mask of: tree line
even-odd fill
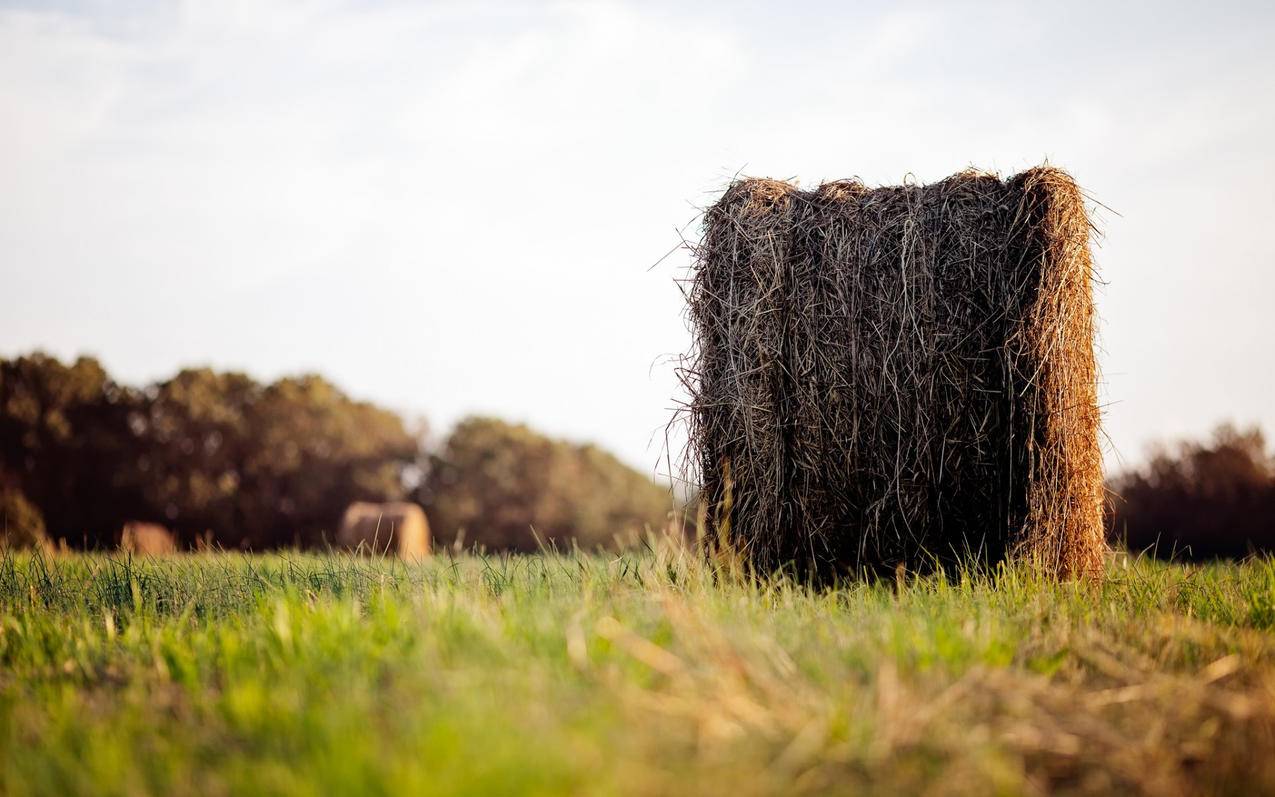
[[[1226,423],[1216,429],[1208,441],[1184,441],[1156,448],[1146,464],[1113,477],[1109,485],[1111,511],[1109,528],[1111,540],[1135,552],[1145,552],[1156,557],[1189,560],[1232,558],[1275,552],[1275,456],[1268,452],[1265,437],[1257,426],[1244,429]]]
[[[606,547],[620,535],[663,526],[673,505],[668,491],[596,447],[551,439],[522,426],[484,417],[461,421],[438,449],[427,447],[424,433],[389,410],[351,398],[319,375],[290,376],[265,384],[243,373],[189,367],[168,379],[139,387],[120,384],[94,358],[82,357],[69,364],[40,352],[0,361],[0,533],[12,543],[43,538],[78,548],[99,549],[116,546],[126,522],[155,522],[171,530],[182,548],[208,544],[231,549],[316,548],[330,544],[343,510],[354,501],[412,500],[424,504],[439,545],[461,539],[493,549],[532,550],[544,542]]]
[[[154,522],[172,530],[180,547],[217,546],[230,549],[323,548],[332,542],[343,510],[354,501],[412,500],[425,507],[437,545],[480,545],[491,550],[532,551],[543,545],[613,546],[623,537],[668,526],[675,503],[668,491],[599,448],[552,439],[522,425],[478,417],[464,419],[436,448],[394,412],[351,398],[319,375],[300,375],[262,383],[243,373],[189,367],[165,380],[139,387],[119,383],[92,357],[65,363],[42,352],[0,360],[0,543],[27,544],[51,541],[91,550],[116,547],[125,523]],[[1109,535],[1114,544],[1164,557],[1202,559],[1275,551],[1275,461],[1260,430],[1224,425],[1210,439],[1160,447],[1145,465],[1110,479]]]

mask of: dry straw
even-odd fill
[[[1042,166],[1004,180],[969,170],[932,185],[868,188],[856,181],[831,182],[805,192],[786,182],[750,178],[734,183],[708,211],[686,297],[695,346],[680,370],[690,398],[688,464],[702,488],[710,520],[723,540],[761,572],[785,568],[817,578],[903,566],[913,569],[977,559],[1024,558],[1061,577],[1098,573],[1103,553],[1090,230],[1082,193],[1066,172]]]

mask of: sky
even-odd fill
[[[40,348],[63,357],[92,353],[121,381],[144,384],[192,363],[246,371],[260,378],[317,370],[354,395],[427,420],[439,435],[466,413],[499,414],[568,438],[598,442],[648,473],[664,473],[665,428],[679,392],[671,361],[690,346],[677,279],[690,265],[678,231],[694,239],[696,215],[738,174],[798,179],[805,185],[854,175],[873,185],[936,180],[970,166],[1011,174],[1044,161],[1068,170],[1097,201],[1100,340],[1108,468],[1137,464],[1152,440],[1204,434],[1222,419],[1261,424],[1275,435],[1275,6],[1259,3],[689,3],[247,2],[0,3],[0,357]]]

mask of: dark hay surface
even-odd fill
[[[805,192],[785,182],[750,178],[734,183],[709,211],[687,293],[694,347],[681,372],[690,395],[688,463],[702,488],[715,534],[764,572],[786,567],[816,577],[906,566],[914,570],[970,558],[1026,557],[1061,577],[1098,573],[1103,553],[1090,230],[1081,191],[1065,172],[1038,167],[1006,180],[971,170],[933,184],[869,189],[856,181],[838,181]]]

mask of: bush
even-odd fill
[[[1265,440],[1259,428],[1240,430],[1225,424],[1216,430],[1210,443],[1183,442],[1172,448],[1159,448],[1145,467],[1119,476],[1110,485],[1113,494],[1110,533],[1112,540],[1126,544],[1130,550],[1145,550],[1157,556],[1196,559],[1239,557],[1252,553],[1275,551],[1275,458],[1267,453]]]
[[[576,544],[589,549],[611,547],[648,529],[663,529],[673,504],[669,491],[596,447],[551,439],[526,427],[488,418],[473,417],[458,423],[433,463],[422,497],[439,544],[449,544],[463,531],[466,545],[477,543],[489,549],[526,552],[536,551],[540,541],[562,545]]]

